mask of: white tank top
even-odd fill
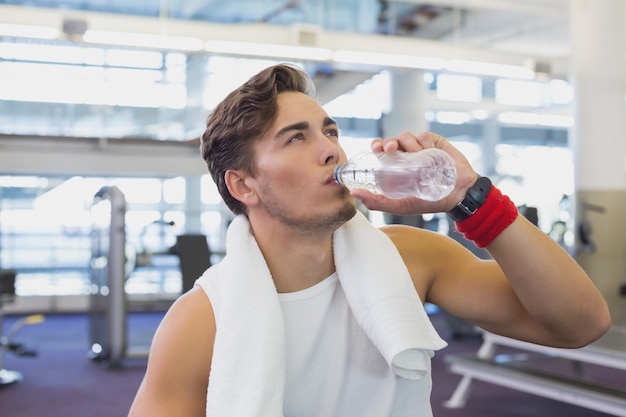
[[[430,398],[432,383],[430,372],[422,380],[410,380],[397,377],[357,323],[350,309],[336,274],[318,284],[302,291],[279,294],[285,322],[286,336],[286,377],[284,403],[284,417],[432,417]]]

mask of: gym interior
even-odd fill
[[[234,217],[220,197],[198,150],[207,115],[226,94],[262,68],[283,61],[303,67],[316,83],[318,100],[341,127],[341,143],[349,156],[368,149],[371,138],[399,133],[396,129],[439,132],[465,154],[477,171],[491,178],[518,205],[520,212],[569,252],[591,276],[609,304],[614,325],[606,335],[588,347],[571,350],[548,348],[492,335],[427,303],[430,320],[450,345],[433,358],[433,410],[435,417],[553,416],[582,417],[626,416],[626,24],[626,4],[620,0],[476,0],[396,1],[374,0],[232,0],[226,3],[208,0],[156,1],[0,0],[0,415],[8,417],[125,417],[143,376],[152,336],[171,303],[192,287],[197,276],[224,256],[226,229]],[[451,236],[484,259],[490,255],[462,238],[446,215],[400,216],[371,211],[366,214],[374,225],[408,224]]]

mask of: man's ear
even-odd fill
[[[250,176],[241,170],[227,170],[225,174],[225,183],[231,195],[236,199],[248,206],[255,204],[257,197],[253,189],[248,186],[245,179]]]

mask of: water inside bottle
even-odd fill
[[[405,168],[383,170],[375,173],[377,185],[376,189],[371,192],[377,192],[385,195],[391,198],[401,198],[409,196],[414,196],[425,200],[436,201],[444,197],[449,194],[453,188],[448,180],[443,180],[441,171],[438,172],[431,169],[422,169],[417,172],[413,169],[408,176]]]
[[[391,198],[401,198],[409,196],[414,196],[424,200],[437,201],[447,196],[454,188],[456,181],[456,171],[452,159],[442,151],[432,149],[421,152],[419,163],[414,162],[415,155],[411,155],[404,153],[382,154],[376,156],[372,154],[363,154],[356,157],[354,162],[338,167],[335,173],[335,177],[338,183],[350,189],[357,188],[364,188],[374,193],[381,194]]]
[[[377,186],[377,168],[370,168],[366,169],[360,168],[357,169],[343,165],[337,168],[335,172],[335,180],[341,185],[349,189],[359,188],[363,188],[373,193],[380,194],[382,193],[381,189]]]

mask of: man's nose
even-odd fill
[[[324,142],[324,148],[323,152],[321,156],[321,162],[325,165],[335,163],[339,160],[340,150],[339,146],[336,142],[327,138]]]

